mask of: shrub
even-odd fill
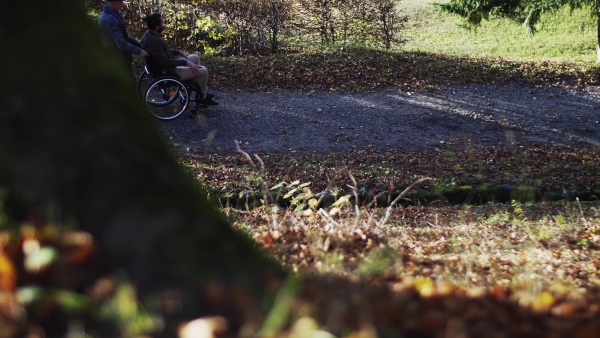
[[[389,48],[403,42],[400,36],[406,17],[401,14],[398,7],[400,1],[392,0],[213,0],[188,0],[169,2],[154,0],[133,0],[129,4],[123,14],[132,35],[141,36],[145,29],[142,19],[149,13],[160,12],[165,18],[167,28],[165,37],[171,46],[187,50],[201,51],[210,54],[220,54],[237,55],[278,53],[281,41],[285,39],[291,42],[300,41],[303,45],[314,44],[323,46],[358,45]],[[89,6],[98,8],[102,5],[96,0],[90,0]]]

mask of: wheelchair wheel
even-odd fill
[[[147,87],[144,97],[144,101],[149,112],[157,118],[163,120],[170,120],[178,117],[185,111],[189,103],[189,93],[185,85],[177,78],[167,76],[156,79]]]
[[[149,86],[153,81],[153,77],[144,69],[141,73],[138,78],[138,87],[139,93],[141,98],[143,98],[146,91]]]
[[[196,117],[198,113],[197,110],[198,109],[190,109],[187,114],[188,118],[192,119]]]

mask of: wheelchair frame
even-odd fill
[[[197,84],[192,80],[181,80],[177,74],[168,74],[165,69],[161,69],[161,74],[152,73],[146,64],[138,79],[138,89],[148,111],[156,118],[163,120],[171,120],[177,118],[187,110],[187,114],[189,118],[194,118],[197,114],[200,108],[205,109],[209,107],[199,102],[195,98],[191,98],[191,93],[195,92],[197,96],[200,91]],[[189,103],[194,103],[194,107],[188,109]]]

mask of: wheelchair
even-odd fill
[[[194,118],[197,114],[199,109],[205,109],[209,107],[196,100],[196,96],[200,91],[197,84],[192,80],[182,80],[174,73],[169,73],[164,69],[151,69],[146,65],[143,70],[138,79],[138,89],[148,111],[155,117],[161,120],[171,120],[176,118],[186,112],[189,118]],[[197,93],[192,99],[191,93]],[[189,104],[194,104],[193,106],[188,108]]]

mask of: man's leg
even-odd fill
[[[198,77],[195,80],[199,87],[201,91],[200,95],[203,96],[200,99],[202,100],[214,97],[214,95],[208,93],[207,85],[208,75],[208,69],[200,64],[200,57],[196,54],[188,54],[187,58],[181,57],[178,59],[187,60],[199,66],[202,71],[198,74],[194,74]],[[202,73],[206,71],[206,76]]]
[[[200,57],[196,54],[188,54],[188,58],[187,59],[193,63],[197,65],[200,65]]]
[[[180,67],[176,67],[175,71],[179,77],[183,80],[187,80],[192,79],[198,84],[200,91],[199,95],[203,101],[206,96],[207,90],[208,72],[205,66],[200,66],[198,72],[192,74],[192,70],[188,67],[182,66],[178,66]]]
[[[200,64],[200,57],[196,54],[188,54],[187,60],[197,65],[206,68]],[[207,98],[211,98],[215,95],[209,94],[207,87],[203,91],[203,93],[205,93],[204,97]]]

